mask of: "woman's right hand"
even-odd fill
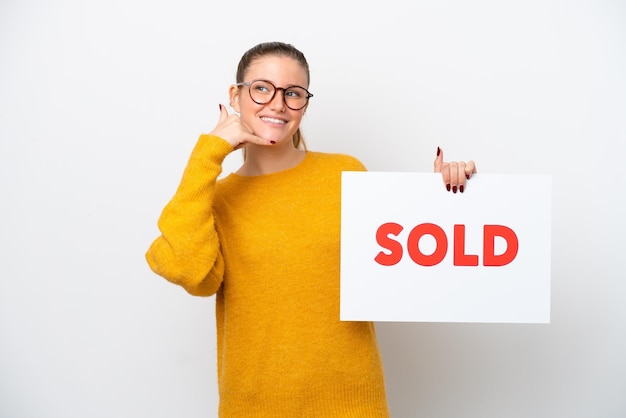
[[[220,116],[217,124],[213,131],[209,133],[219,137],[230,143],[234,149],[238,149],[249,143],[261,145],[273,145],[270,141],[254,135],[237,114],[229,115],[228,111],[224,105],[220,104]]]

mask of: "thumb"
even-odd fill
[[[219,105],[220,113],[218,123],[225,121],[228,117],[229,116],[228,111],[225,106],[220,103]]]
[[[443,162],[443,152],[440,147],[437,147],[437,152],[436,157],[434,161],[434,172],[436,173],[440,173]]]

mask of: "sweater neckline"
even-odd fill
[[[283,176],[292,175],[299,171],[308,164],[311,158],[311,152],[307,150],[303,159],[299,163],[292,167],[282,170],[271,173],[266,174],[262,174],[249,176],[237,174],[236,172],[231,172],[226,178],[236,181],[240,182],[270,179],[278,178]]]

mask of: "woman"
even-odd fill
[[[220,417],[388,417],[382,366],[373,324],[366,322],[343,322],[339,320],[339,260],[341,171],[366,170],[359,161],[349,156],[306,151],[299,128],[302,117],[309,103],[309,68],[304,55],[291,45],[277,42],[259,44],[244,54],[238,66],[236,84],[229,87],[230,104],[239,115],[231,114],[220,104],[220,118],[214,130],[208,135],[201,135],[193,151],[176,194],[164,209],[159,220],[160,235],[145,255],[154,272],[183,287],[193,295],[216,295],[216,310],[218,355],[219,411]],[[447,189],[461,191],[475,169],[473,162],[445,164],[439,148],[434,170],[441,171]],[[218,181],[224,159],[231,151],[245,146],[245,159],[239,170]]]

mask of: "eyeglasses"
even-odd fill
[[[288,108],[294,110],[299,110],[305,107],[309,99],[314,96],[304,88],[299,86],[293,86],[285,88],[277,87],[269,81],[265,80],[252,80],[254,81],[237,83],[236,86],[247,86],[249,89],[249,93],[252,100],[258,104],[266,104],[272,101],[278,89],[283,91],[283,101]]]

